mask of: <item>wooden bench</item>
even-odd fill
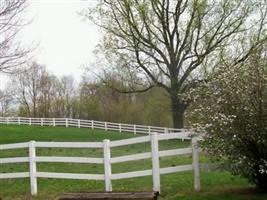
[[[62,196],[58,197],[57,200],[118,200],[129,199],[129,200],[133,199],[146,200],[157,200],[158,194],[158,192],[102,192],[96,193],[98,192],[93,192],[89,193],[67,193]]]

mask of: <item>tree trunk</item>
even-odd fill
[[[173,126],[175,128],[179,128],[177,129],[183,128],[184,124],[184,114],[187,107],[187,105],[186,104],[181,102],[182,101],[177,98],[177,95],[172,95],[171,98],[171,110],[172,114]]]

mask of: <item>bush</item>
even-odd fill
[[[190,123],[196,127],[204,128],[205,132],[205,136],[204,147],[210,155],[226,163],[230,164],[230,168],[233,173],[241,175],[247,178],[254,183],[255,183],[259,192],[267,192],[267,61],[266,57],[262,57],[262,53],[253,56],[244,64],[233,67],[226,66],[220,67],[218,71],[207,82],[197,89],[191,91],[190,95],[194,101],[191,107],[191,111],[187,116],[191,121]]]

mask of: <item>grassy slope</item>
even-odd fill
[[[193,193],[193,186],[192,173],[190,172],[165,175],[161,176],[162,191],[161,196],[162,199],[182,200],[212,200],[221,200],[225,199],[232,200],[260,200],[267,199],[267,196],[256,196],[252,190],[246,180],[232,175],[226,172],[206,172],[201,173],[202,192],[198,193]],[[101,141],[107,138],[111,140],[123,139],[132,137],[132,134],[127,134],[112,132],[106,132],[99,130],[94,130],[71,128],[50,127],[8,126],[0,126],[0,144],[22,142],[31,140],[42,141]],[[104,185],[103,181],[91,181],[44,179],[38,178],[38,196],[34,198],[39,200],[52,199],[65,192],[92,191],[103,191]],[[8,180],[0,180],[0,196],[3,200],[16,199],[31,199],[29,192],[29,179],[10,179]],[[37,167],[38,171],[61,172],[84,173],[103,173],[103,169],[102,165],[73,164],[55,163],[39,163]],[[136,191],[151,190],[152,183],[150,177],[143,177],[141,178],[129,179],[113,181],[113,189],[117,191]],[[96,149],[61,149],[39,148],[36,155],[79,156],[86,156],[93,157],[102,156],[102,150]],[[112,165],[112,169],[113,173],[123,172],[147,169],[151,167],[151,160],[145,160],[139,161],[116,164]],[[116,148],[112,148],[112,156],[116,156],[149,151],[150,147],[148,143],[132,145],[126,147]],[[161,159],[161,167],[177,165],[178,164],[189,164],[191,161],[190,157],[182,156],[184,157],[172,157]],[[6,164],[0,166],[0,173],[7,172],[17,172],[28,171],[28,163],[23,164]],[[160,149],[170,149],[180,147],[187,147],[189,143],[174,140],[160,143]],[[4,157],[27,156],[27,150],[0,151],[0,157]],[[206,161],[206,157],[201,157],[201,161]]]

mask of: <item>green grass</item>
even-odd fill
[[[169,200],[232,200],[262,200],[267,199],[267,195],[256,195],[252,186],[246,180],[222,171],[203,171],[201,174],[201,181],[202,191],[198,193],[193,192],[193,177],[191,172],[161,175],[161,195],[160,199]],[[130,138],[134,136],[131,134],[84,129],[57,127],[12,126],[6,126],[2,125],[0,128],[0,144],[26,142],[31,140],[42,141],[101,141],[104,139],[116,140]],[[59,179],[48,179],[38,178],[38,196],[33,198],[30,196],[29,179],[16,179],[0,180],[0,197],[4,200],[18,199],[25,200],[31,199],[42,200],[52,199],[66,192],[104,191],[104,181],[65,180]],[[95,164],[79,164],[57,163],[40,163],[36,166],[38,171],[57,172],[84,173],[98,173],[103,174],[103,166]],[[102,157],[102,149],[75,149],[37,148],[37,155],[48,156],[67,156]],[[119,180],[112,182],[114,191],[150,191],[152,187],[152,177],[147,177]],[[151,168],[151,159],[146,160],[121,163],[112,165],[112,172],[116,173],[148,169]],[[112,156],[118,156],[149,151],[150,147],[149,143],[144,143],[122,147],[112,148]],[[188,164],[192,162],[190,156],[177,156],[173,157],[161,158],[160,163],[161,167],[167,167],[182,164]],[[21,163],[19,164],[5,164],[0,166],[0,173],[29,171],[28,164]],[[190,145],[189,143],[176,140],[160,142],[160,150],[186,147]],[[0,152],[0,157],[13,157],[28,156],[27,149],[19,149],[17,150],[5,150]],[[203,154],[200,159],[202,163],[208,160]]]

